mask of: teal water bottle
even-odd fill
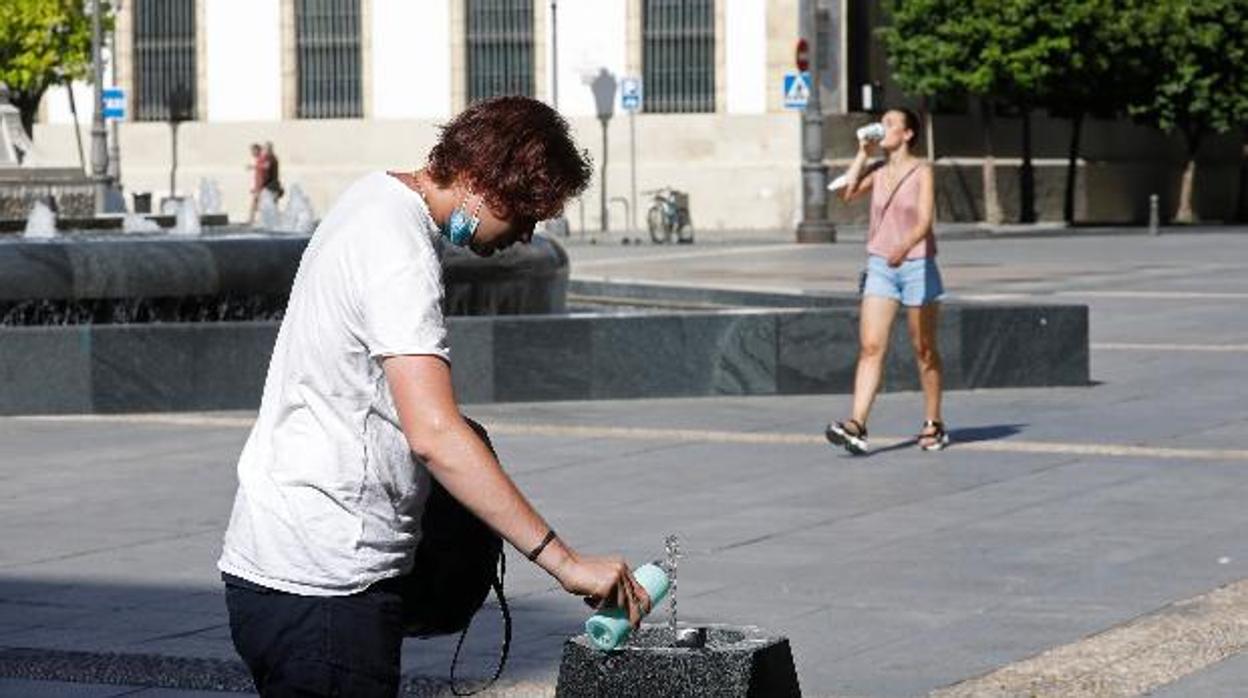
[[[608,651],[615,649],[624,643],[632,629],[627,616],[622,608],[611,608],[596,613],[585,622],[585,632],[597,648]],[[664,570],[656,563],[650,563],[633,570],[633,576],[647,592],[651,601],[651,610],[659,606],[669,590],[670,581]]]

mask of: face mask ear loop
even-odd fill
[[[479,223],[480,219],[480,215],[479,215],[484,203],[483,197],[471,193],[471,190],[469,190],[469,196],[477,196],[478,202],[472,213],[472,218]],[[465,199],[465,207],[466,209],[467,199]]]

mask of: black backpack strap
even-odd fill
[[[508,656],[512,633],[512,623],[509,609],[504,592],[504,581],[506,566],[506,558],[504,553],[500,552],[499,556],[498,573],[493,581],[492,586],[499,603],[504,625],[504,634],[500,658],[493,676],[483,685],[471,691],[463,692],[456,684],[455,669],[461,649],[471,624],[471,620],[461,633],[454,654],[450,671],[450,681],[452,693],[456,696],[471,696],[489,688],[497,681],[504,669]]]

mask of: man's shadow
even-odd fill
[[[950,443],[947,448],[955,448],[959,445],[981,441],[987,441],[1004,439],[1022,432],[1028,424],[1005,424],[1001,425],[990,425],[978,427],[969,427],[949,430]],[[868,455],[877,455],[891,451],[915,448],[918,444],[918,436],[880,448],[871,450]]]

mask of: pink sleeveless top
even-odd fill
[[[870,224],[867,240],[867,254],[887,257],[908,238],[919,220],[920,172],[916,170],[904,176],[886,209],[885,205],[891,192],[887,190],[881,170],[876,172],[871,194]],[[935,236],[929,231],[925,237],[908,251],[906,259],[918,259],[936,256]]]

